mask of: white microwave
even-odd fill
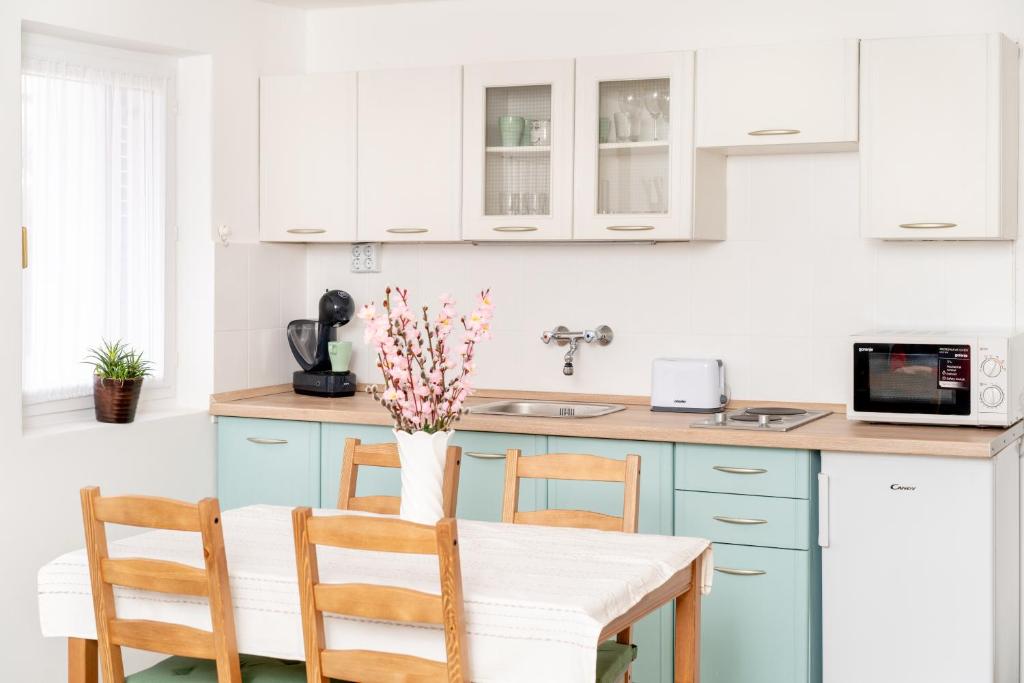
[[[852,337],[852,377],[847,412],[848,419],[878,422],[1008,427],[1024,417],[1024,334],[1003,332],[949,333],[923,333],[881,331]]]

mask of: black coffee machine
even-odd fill
[[[299,394],[324,397],[341,397],[354,395],[356,388],[356,375],[352,372],[333,372],[328,351],[328,343],[331,339],[333,329],[343,326],[350,321],[354,311],[354,302],[349,294],[340,290],[327,290],[319,300],[319,320],[297,320],[290,322],[287,328],[288,341],[294,357],[302,369],[293,374],[293,390]]]

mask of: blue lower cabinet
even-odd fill
[[[713,552],[715,568],[712,591],[702,602],[701,680],[705,683],[807,683],[820,680],[820,663],[811,646],[819,648],[812,599],[807,587],[811,584],[817,558],[817,552],[754,547],[715,543]]]
[[[714,542],[807,550],[811,543],[810,500],[744,495],[712,493],[697,491],[677,491],[675,505],[676,529],[686,528],[686,535],[707,538]]]
[[[553,453],[580,453],[623,459],[629,454],[641,455],[639,533],[672,535],[673,527],[673,446],[665,443],[567,437],[548,437],[547,451]],[[642,620],[633,628],[633,641],[638,647],[638,657],[633,666],[633,680],[637,683],[668,683],[673,680],[673,614],[671,606],[666,606]],[[548,480],[548,507],[555,509],[581,509],[621,516],[623,511],[623,488],[621,484]]]
[[[320,463],[321,477],[321,507],[328,508],[337,507],[341,467],[344,451],[344,443],[347,438],[358,438],[365,444],[396,442],[391,428],[382,426],[323,423],[321,435]],[[361,466],[358,470],[356,492],[357,496],[382,495],[399,496],[401,487],[400,471],[395,468]]]
[[[320,423],[263,419],[220,417],[218,423],[217,491],[222,509],[229,509],[253,504],[268,504],[316,507],[320,505]]]
[[[452,444],[462,447],[461,470],[457,509],[457,518],[496,522],[501,521],[505,472],[505,454],[507,449],[518,448],[525,456],[544,452],[547,437],[530,435],[456,431]],[[542,480],[523,480],[520,487],[519,510],[530,510],[543,509],[546,505],[546,482]]]

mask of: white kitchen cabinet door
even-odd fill
[[[858,40],[834,40],[766,46],[716,48],[699,50],[697,56],[697,147],[723,148],[730,153],[754,153],[853,150],[858,136]]]
[[[724,221],[695,225],[693,216],[694,164],[693,129],[694,60],[692,52],[671,52],[657,54],[583,58],[576,62],[576,105],[574,238],[584,240],[680,240],[724,237]]]
[[[572,238],[573,108],[573,60],[558,60],[465,66],[464,81],[463,194],[462,237],[467,240],[568,240]]]
[[[263,77],[260,83],[260,239],[264,241],[293,242],[350,242],[356,239],[356,73]]]
[[[1018,105],[1018,47],[1000,34],[985,35],[866,40],[861,45],[861,231],[863,236],[888,239],[1013,239],[1016,233],[1017,213]]]
[[[358,241],[399,242],[456,241],[460,240],[462,109],[462,67],[440,67],[360,72],[358,78]]]

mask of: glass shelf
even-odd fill
[[[548,146],[534,146],[500,146],[488,147],[484,150],[490,154],[527,154],[550,153],[552,147]]]

